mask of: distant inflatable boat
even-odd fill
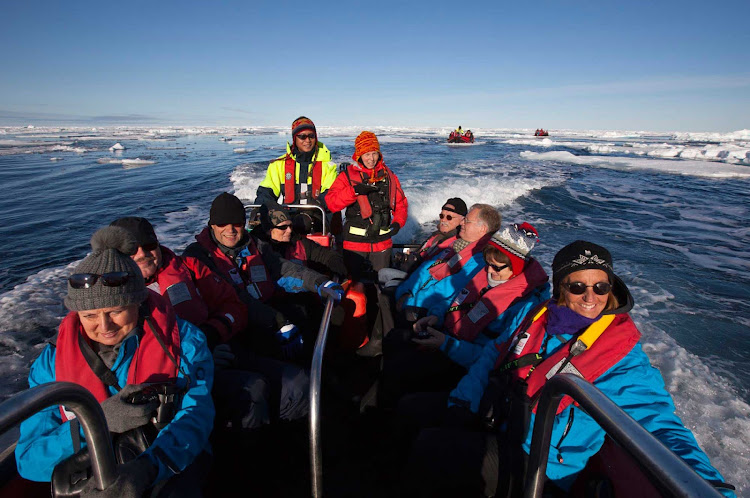
[[[448,138],[448,143],[474,143],[474,137],[473,133],[469,130],[468,130],[462,134],[455,131],[451,132]]]

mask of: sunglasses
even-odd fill
[[[272,228],[280,230],[285,231],[292,228],[292,224],[279,224],[281,225],[276,225]]]
[[[238,229],[242,228],[244,224],[232,224],[226,223],[228,224],[217,224],[216,226],[220,228],[223,228],[229,225],[231,225],[235,228]]]
[[[298,139],[303,141],[307,140],[311,140],[315,139],[315,134],[299,134],[295,137]]]
[[[158,242],[154,242],[152,243],[144,244],[140,246],[144,252],[149,252],[153,251],[159,247],[159,243]]]
[[[131,276],[129,272],[112,272],[99,275],[91,273],[86,273],[74,274],[69,277],[68,281],[71,287],[75,289],[87,289],[91,287],[99,280],[101,280],[102,285],[109,287],[116,287],[121,286],[128,282]]]
[[[499,272],[503,270],[504,269],[509,267],[509,265],[507,264],[501,266],[493,264],[486,262],[487,265],[492,268],[495,272]]]
[[[441,220],[445,218],[446,219],[449,221],[450,221],[455,218],[457,218],[457,216],[449,215],[445,215],[441,213],[440,212],[439,217]]]
[[[574,295],[580,295],[584,294],[589,287],[593,288],[594,293],[598,295],[604,295],[608,294],[611,290],[612,286],[609,282],[598,282],[592,285],[587,285],[582,282],[569,282],[563,284],[563,287],[570,293]]]

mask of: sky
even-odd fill
[[[288,126],[298,115],[307,115],[320,126],[373,126],[499,128],[597,129],[726,132],[750,128],[750,32],[746,26],[750,8],[748,0],[704,1],[565,1],[507,2],[377,1],[315,2],[263,1],[147,1],[109,2],[29,0],[3,3],[0,25],[0,125],[123,125]]]

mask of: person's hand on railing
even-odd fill
[[[343,288],[337,283],[331,280],[330,280],[318,286],[318,293],[320,297],[325,298],[329,297],[333,299],[335,303],[339,303],[343,299],[345,292]]]
[[[91,478],[82,491],[80,496],[83,498],[138,498],[142,497],[145,491],[150,487],[158,472],[157,468],[148,457],[139,457],[134,460],[118,466],[118,475],[115,481],[103,491],[96,488],[95,479]]]

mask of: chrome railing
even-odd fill
[[[40,385],[17,394],[0,404],[0,432],[4,432],[36,413],[49,406],[63,405],[75,414],[83,429],[90,456],[93,473],[98,489],[103,490],[112,484],[117,476],[116,462],[104,414],[99,403],[89,391],[80,385],[68,382],[53,382]]]
[[[680,458],[672,452],[592,384],[572,374],[558,374],[551,378],[544,387],[539,402],[533,431],[525,489],[525,496],[529,498],[542,496],[553,424],[559,403],[565,395],[571,396],[581,408],[599,424],[615,442],[619,444],[640,466],[643,470],[660,489],[672,496],[711,497],[722,497],[719,493]]]
[[[322,366],[331,315],[334,305],[334,300],[328,297],[317,337],[311,367],[309,396],[310,400],[310,456],[312,497],[317,498],[323,497],[322,476],[322,463],[320,425],[320,413]]]

